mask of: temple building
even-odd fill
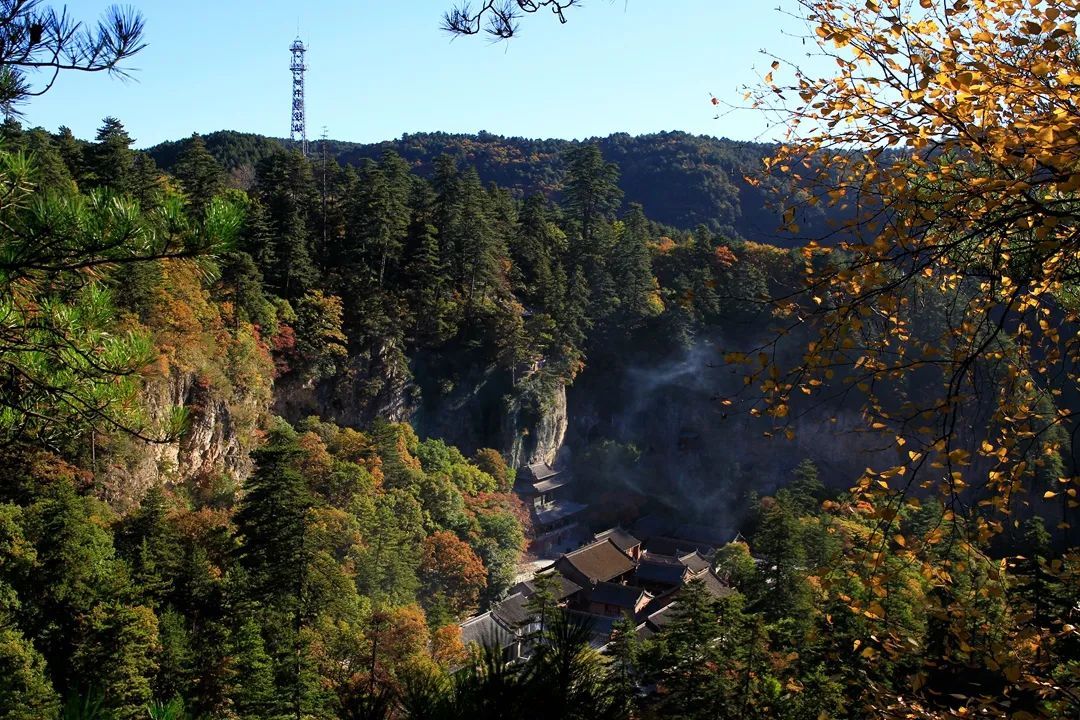
[[[579,518],[588,506],[568,499],[573,487],[569,477],[546,463],[535,463],[519,469],[514,489],[526,504],[530,512],[535,534],[530,543],[530,551],[542,557],[579,544],[585,529],[579,523]]]

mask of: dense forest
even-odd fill
[[[561,197],[569,148],[595,144],[606,161],[620,166],[624,211],[632,204],[641,204],[650,219],[667,226],[688,231],[702,224],[714,233],[788,247],[812,237],[823,237],[835,229],[825,212],[816,213],[797,234],[784,231],[776,190],[785,186],[782,173],[755,183],[746,180],[762,177],[762,161],[774,146],[672,132],[635,136],[624,133],[577,142],[558,139],[538,140],[480,132],[474,135],[438,133],[407,134],[396,140],[364,144],[321,139],[312,145],[315,155],[325,155],[343,165],[359,167],[367,160],[377,160],[388,150],[394,151],[420,176],[433,177],[438,157],[448,154],[461,164],[474,167],[483,183],[494,183],[519,198],[538,193],[555,200]],[[259,161],[280,146],[293,147],[291,142],[248,133],[219,130],[203,137],[209,151],[230,172],[230,183],[246,188]],[[163,168],[170,171],[188,141],[182,140],[155,145],[146,151]]]
[[[114,717],[141,717],[149,704],[179,698],[193,717],[335,716],[398,688],[414,671],[445,672],[465,661],[455,623],[506,591],[523,548],[528,516],[510,489],[514,474],[496,449],[475,448],[471,459],[437,439],[419,440],[408,424],[373,417],[356,430],[308,416],[286,421],[268,414],[273,389],[348,382],[360,397],[379,398],[389,378],[417,375],[417,393],[445,394],[465,367],[500,374],[507,392],[525,395],[572,381],[592,356],[610,361],[642,344],[662,356],[707,325],[754,322],[771,274],[788,269],[784,253],[742,242],[725,242],[704,228],[668,237],[635,206],[622,213],[617,171],[592,145],[572,150],[560,206],[538,193],[522,201],[444,156],[432,180],[423,179],[392,151],[356,170],[280,148],[260,161],[249,193],[226,187],[226,173],[195,136],[167,175],[132,144],[121,122],[107,117],[93,143],[8,122],[3,128],[13,258],[35,255],[37,238],[77,233],[63,255],[31,261],[7,282],[47,289],[48,304],[12,305],[32,333],[60,334],[78,355],[15,347],[8,353],[22,379],[5,393],[5,459],[19,479],[4,486],[4,585],[13,717],[39,717],[91,705]],[[218,456],[192,439],[216,424],[229,426],[229,451]],[[104,271],[81,273],[84,256]],[[162,443],[177,445],[173,455],[155,450]]]
[[[307,156],[287,142],[227,130],[138,151],[121,119],[106,117],[93,140],[21,124],[14,109],[31,98],[25,69],[106,70],[141,50],[142,19],[120,9],[83,34],[35,3],[15,0],[0,17],[0,102],[8,112],[0,131],[0,686],[0,720],[521,718],[1052,719],[1080,713],[1080,559],[1075,551],[1078,294],[1074,87],[1080,77],[1029,66],[1031,39],[1067,67],[1077,30],[1055,10],[990,2],[951,29],[886,15],[877,3],[804,0],[821,39],[856,54],[835,82],[765,88],[761,101],[800,96],[825,136],[776,148],[673,133],[570,141],[427,134],[371,145],[319,142]],[[726,532],[700,570],[715,582],[680,585],[662,623],[627,614],[598,645],[593,627],[559,608],[561,588],[526,566],[539,515],[516,493],[518,472],[552,463],[574,475],[589,532],[666,513]],[[893,95],[917,104],[907,116],[883,101],[876,126],[851,69],[859,58],[896,59],[890,32],[965,51],[927,72],[917,92],[897,81]],[[515,631],[528,634],[529,655],[509,663],[492,643],[464,645],[460,623],[502,602],[526,578],[533,584]],[[857,212],[864,241],[837,243],[828,222]],[[493,5],[446,15],[449,29],[468,33]],[[993,83],[992,68],[1030,86],[1018,98]],[[928,132],[919,122],[960,117],[960,133]],[[489,33],[507,37],[514,28],[497,12]],[[1002,131],[986,118],[1008,103],[1012,103]],[[522,12],[576,4],[517,1]],[[1001,33],[1000,56],[975,56]],[[1004,21],[985,30],[979,10]]]

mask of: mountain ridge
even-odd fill
[[[565,164],[563,156],[568,149],[585,144],[596,144],[606,160],[620,166],[624,209],[634,202],[642,205],[650,218],[672,228],[688,230],[700,225],[733,239],[745,239],[787,247],[802,245],[807,237],[824,237],[828,232],[825,212],[805,219],[801,238],[781,233],[782,217],[773,205],[783,196],[784,177],[762,176],[760,185],[751,185],[745,177],[761,173],[763,160],[776,145],[726,139],[675,131],[637,135],[622,133],[582,140],[544,139],[505,136],[481,131],[477,133],[424,132],[403,134],[399,138],[372,143],[326,140],[327,157],[343,165],[358,167],[392,149],[405,159],[420,176],[431,176],[435,159],[444,153],[456,158],[460,164],[475,167],[482,181],[507,188],[520,198],[538,192],[553,198],[559,197]],[[242,188],[256,163],[279,148],[294,148],[295,142],[258,134],[224,130],[202,136],[210,152],[232,174],[234,183]],[[163,169],[170,170],[190,139],[155,144],[146,150]],[[322,152],[321,140],[313,144],[313,155]]]

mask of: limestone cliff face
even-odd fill
[[[535,393],[517,398],[511,403],[504,419],[504,433],[503,448],[511,467],[518,467],[542,461],[554,466],[564,442],[569,422],[566,386],[560,382],[554,382]]]
[[[724,527],[732,520],[726,514],[752,490],[765,495],[790,481],[796,464],[807,457],[818,466],[823,482],[838,488],[848,488],[866,466],[889,465],[896,457],[896,445],[880,435],[867,433],[858,408],[835,404],[792,408],[792,441],[773,428],[771,420],[729,410],[719,400],[740,387],[742,372],[723,363],[721,350],[704,343],[676,359],[594,375],[587,368],[570,389],[567,444],[575,475],[587,487],[591,482],[597,497],[607,494],[616,498],[630,494],[647,497],[651,506],[664,507],[687,521]],[[631,444],[635,451],[623,452]]]
[[[258,424],[268,409],[269,397],[264,393],[223,392],[191,372],[172,371],[166,378],[149,381],[142,394],[150,419],[162,423],[181,408],[188,414],[184,432],[177,438],[168,442],[144,441],[121,435],[101,442],[101,483],[105,499],[121,510],[136,504],[150,486],[163,481],[177,485],[207,485],[226,477],[231,483],[239,483],[249,475],[253,466],[249,454],[255,445]]]
[[[395,349],[383,343],[370,355],[355,355],[350,357],[344,369],[333,377],[310,381],[292,376],[283,377],[275,385],[273,412],[292,422],[314,415],[343,426],[362,427],[379,418],[394,422],[407,422],[417,410],[419,391],[408,368],[391,360],[397,355]]]
[[[539,461],[554,462],[562,446],[568,424],[566,389],[561,382],[540,379],[535,376],[514,383],[508,372],[492,368],[478,369],[474,368],[456,377],[454,383],[426,384],[421,403],[412,418],[413,425],[422,436],[438,437],[470,454],[479,448],[492,447],[503,453],[511,467]],[[417,368],[417,380],[423,384],[427,368],[420,363]]]

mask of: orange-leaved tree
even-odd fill
[[[805,286],[777,303],[776,314],[784,328],[771,349],[791,348],[791,337],[806,340],[804,351],[789,363],[790,351],[734,357],[754,363],[747,381],[766,401],[754,411],[770,414],[781,426],[815,397],[860,395],[869,429],[882,432],[896,445],[898,461],[866,470],[846,511],[870,518],[877,529],[862,551],[872,593],[885,592],[884,557],[899,555],[918,567],[945,600],[935,610],[951,633],[983,598],[1011,591],[1009,560],[993,550],[995,541],[1034,512],[1054,518],[1065,555],[1044,568],[1057,576],[1077,566],[1069,520],[1078,508],[1074,458],[1068,453],[1079,406],[1077,364],[1080,354],[1080,71],[1076,23],[1080,2],[1025,0],[797,0],[808,28],[808,43],[836,69],[822,74],[776,62],[752,97],[757,107],[777,115],[787,126],[785,141],[767,164],[767,171],[788,175],[804,192],[787,203],[784,216],[792,232],[809,206],[831,204],[845,220],[831,239],[805,247]],[[978,668],[950,698],[933,697],[919,672],[906,699],[882,698],[880,711],[894,716],[1062,716],[1080,710],[1076,657],[1075,608],[1033,624],[1030,610],[1019,603],[1005,620],[1004,639],[971,653],[972,635],[955,638]],[[971,552],[986,559],[985,582],[957,584],[972,565]],[[911,532],[913,507],[937,506],[936,522]],[[879,622],[876,631],[886,636],[895,629],[856,602],[851,609]],[[927,652],[928,672],[939,661]]]

